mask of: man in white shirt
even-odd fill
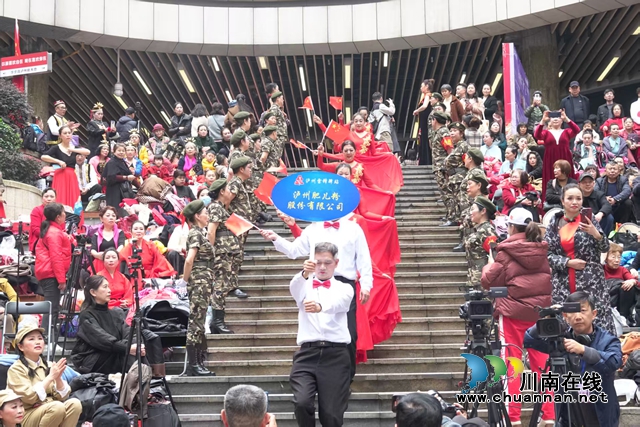
[[[75,131],[79,126],[79,124],[68,120],[64,117],[66,115],[67,109],[65,104],[63,100],[59,100],[54,103],[55,114],[50,117],[47,122],[49,133],[49,141],[54,141],[58,140],[59,136],[59,128],[65,124],[69,126],[72,131]]]
[[[336,270],[336,279],[349,284],[353,287],[355,296],[355,283],[358,276],[361,290],[359,297],[362,304],[366,303],[369,298],[370,292],[373,286],[373,279],[370,252],[363,232],[359,225],[350,219],[354,214],[350,214],[336,221],[315,222],[306,227],[300,236],[292,242],[285,239],[270,230],[262,230],[262,235],[267,239],[273,241],[275,248],[280,252],[292,259],[310,255],[310,250],[316,243],[326,241],[335,244],[338,248],[341,260],[340,265]],[[349,348],[351,360],[351,379],[355,376],[357,331],[356,324],[356,301],[354,297],[348,315],[348,326],[351,338]]]
[[[76,163],[75,170],[81,195],[81,199],[83,203],[88,203],[91,196],[102,192],[102,187],[99,183],[95,169],[86,162],[86,156],[81,154],[76,154]]]
[[[294,397],[295,416],[299,427],[315,427],[315,397],[317,393],[319,419],[322,427],[342,427],[343,417],[348,406],[350,377],[350,358],[348,346],[351,340],[347,323],[347,314],[354,296],[354,290],[350,285],[336,279],[333,274],[338,264],[338,249],[335,244],[323,242],[315,246],[315,260],[305,260],[302,272],[295,275],[290,284],[290,291],[299,309],[297,343],[301,348],[294,356],[290,379],[290,383]]]

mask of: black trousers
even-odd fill
[[[43,290],[45,301],[51,302],[51,307],[52,319],[50,319],[48,315],[43,315],[42,322],[42,328],[48,331],[49,324],[51,321],[52,341],[56,343],[56,337],[58,336],[57,325],[59,314],[60,306],[61,292],[58,288],[58,281],[54,278],[48,278],[40,281],[40,284]]]
[[[352,382],[356,372],[356,354],[357,332],[356,316],[357,300],[358,296],[356,290],[355,281],[345,278],[342,276],[335,276],[335,279],[344,283],[347,283],[351,285],[354,291],[354,296],[351,302],[348,314],[347,313],[348,328],[351,339],[351,342],[348,347],[350,360],[350,377]]]
[[[621,316],[627,319],[632,319],[632,310],[635,305],[635,309],[636,307],[635,320],[636,324],[640,323],[640,290],[635,286],[629,290],[625,292],[621,287],[619,291],[618,306],[618,310]]]
[[[613,209],[613,215],[616,222],[623,223],[630,222],[634,222],[634,207],[633,202],[629,199],[625,199],[622,203],[618,203],[612,207]]]
[[[98,194],[102,192],[102,186],[98,185],[94,185],[96,186],[91,187],[87,193],[83,195],[81,195],[81,198],[82,202],[88,204],[89,200],[93,195]]]
[[[318,410],[320,423],[324,427],[341,427],[343,423],[343,418],[348,406],[350,378],[350,359],[348,347],[305,347],[301,348],[294,356],[292,370],[290,376],[290,383],[293,393],[294,412],[299,427],[315,427],[315,396],[318,395]]]

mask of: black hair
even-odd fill
[[[417,160],[417,150],[413,149],[410,149],[407,151],[406,158],[408,160],[414,161]]]
[[[398,402],[396,409],[396,423],[397,427],[440,427],[442,423],[442,407],[439,401],[434,397],[430,395],[418,393],[411,393],[402,397]]]
[[[374,102],[383,98],[383,95],[379,92],[374,92],[372,96],[372,101],[374,101]]]
[[[336,166],[335,173],[337,174],[339,171],[340,170],[344,168],[348,168],[349,170],[350,175],[352,170],[350,165],[346,163],[342,162]]]
[[[435,85],[435,80],[433,79],[426,79],[421,83],[428,87],[429,91],[432,92],[433,92]]]
[[[207,125],[206,125],[203,124],[198,126],[197,131],[199,133],[200,128],[205,127],[203,128],[207,129],[207,137],[209,134],[209,130]]]
[[[613,89],[609,88],[605,89],[603,94],[605,95],[610,92],[614,95],[615,95],[615,93]]]
[[[217,101],[212,103],[211,115],[224,115],[224,109],[223,104]]]
[[[43,239],[46,235],[52,222],[60,215],[64,212],[64,206],[59,203],[49,203],[44,209],[44,215],[46,219],[41,223],[40,234],[40,238]]]
[[[542,163],[542,160],[538,152],[532,151],[531,150],[527,156],[526,165],[526,172],[528,173],[532,172],[535,168],[540,167]],[[531,155],[535,155],[536,161],[536,165],[532,167],[529,163],[529,158]]]
[[[594,180],[598,178],[600,178],[600,172],[597,166],[595,165],[587,165],[584,170],[583,173],[585,173],[590,170],[594,170],[595,171],[595,175],[591,175],[594,176]]]
[[[463,86],[466,90],[468,86],[464,83],[459,83],[456,87],[462,86],[462,88]]]
[[[581,192],[580,188],[579,188],[578,184],[571,183],[564,186],[562,190],[561,200],[564,200],[566,195],[568,191],[575,189],[576,189]]]
[[[216,162],[218,165],[222,165],[227,158],[224,154],[217,154],[216,157]]]
[[[85,298],[83,302],[81,307],[81,311],[86,310],[96,305],[95,299],[90,291],[92,290],[96,290],[102,285],[103,281],[107,280],[104,276],[100,275],[96,275],[88,277],[85,281],[84,292]],[[111,249],[115,250],[115,248],[110,248],[103,253],[105,253]]]
[[[268,83],[265,87],[265,91],[268,96],[270,96],[275,92],[277,87],[278,87],[277,83],[270,82],[272,83]]]
[[[30,379],[34,379],[36,373],[34,369],[32,369],[25,356],[23,352],[18,348],[16,348],[19,356],[19,361],[27,367],[28,371],[28,375]],[[41,364],[45,367],[45,376],[48,376],[50,372],[49,366],[43,354],[41,354],[40,357]],[[23,343],[21,341],[19,344]],[[26,339],[26,334],[25,337]],[[43,337],[44,339],[44,334]]]
[[[175,109],[178,105],[179,105],[183,106],[184,109],[184,106],[182,102],[176,101],[173,106],[174,111]]]
[[[440,89],[442,90],[440,91],[446,90],[450,92],[452,92],[452,88],[451,85],[447,84],[443,84]]]
[[[517,155],[518,151],[518,148],[513,146],[507,146],[505,150],[505,152],[508,151],[512,153],[513,154]]]
[[[202,117],[207,115],[206,107],[203,104],[199,103],[194,106],[194,107],[191,111],[192,118],[193,117]]]
[[[358,112],[357,114],[361,113],[359,112],[363,110],[367,111],[367,113],[369,112],[368,108],[365,106],[360,106],[357,111]]]
[[[356,146],[354,142],[350,140],[346,140],[342,143],[341,152],[343,151],[345,146],[350,146],[354,148],[354,150],[357,150]]]
[[[186,172],[185,174],[184,170],[176,169],[173,174],[173,178],[175,179],[181,177],[187,178],[186,177]]]
[[[221,191],[227,187],[227,183],[221,186],[221,187],[214,191],[212,192],[210,189],[209,196],[212,200],[216,200],[219,198]]]
[[[531,221],[526,225],[521,225],[511,224],[515,229],[517,233],[525,233],[526,240],[529,242],[535,242],[539,243],[542,242],[542,234],[539,226],[535,222]]]
[[[42,191],[42,196],[49,192],[53,192],[57,197],[57,191],[54,189],[50,187],[49,187]]]
[[[583,133],[583,137],[585,135],[591,135],[593,138],[593,131],[590,129],[585,129],[587,130],[583,130],[582,135]]]
[[[565,302],[574,302],[572,303],[578,302],[580,303],[587,302],[592,310],[596,309],[595,301],[594,297],[588,293],[584,291],[576,291],[568,296]]]
[[[209,188],[203,187],[199,189],[197,193],[196,198],[199,199],[201,194],[202,194],[202,192],[206,190],[206,191],[210,191],[207,189]]]

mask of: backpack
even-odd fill
[[[26,126],[21,133],[21,137],[23,141],[23,147],[26,149],[37,152],[42,154],[47,151],[49,147],[46,142],[46,137],[44,133],[37,134],[32,126]]]

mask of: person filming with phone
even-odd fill
[[[596,302],[596,308],[599,314],[595,324],[614,334],[615,329],[611,312],[609,293],[605,283],[604,269],[601,263],[601,254],[609,251],[609,242],[598,222],[593,220],[591,212],[582,213],[583,201],[583,195],[578,185],[574,184],[567,184],[563,189],[561,200],[564,209],[553,216],[545,234],[545,240],[549,246],[548,260],[551,268],[552,298],[553,304],[561,304],[571,294],[578,290],[587,292],[593,296]]]
[[[496,298],[494,314],[498,321],[504,354],[502,356],[522,358],[521,350],[526,330],[535,324],[538,314],[533,307],[547,307],[551,305],[551,278],[549,264],[547,259],[548,244],[542,240],[541,230],[533,220],[533,216],[530,211],[521,207],[516,207],[510,211],[507,221],[509,238],[497,245],[495,257],[491,256],[487,265],[483,267],[481,283],[486,290],[492,287],[508,287],[508,298]],[[545,367],[547,356],[534,350],[529,352],[532,371],[540,373],[540,367]],[[513,424],[520,421],[521,407],[520,403],[511,403],[507,405],[510,420]],[[554,417],[553,404],[549,402],[542,405],[543,420],[553,423]],[[518,395],[520,388],[520,377],[516,376],[508,385],[509,394]]]

